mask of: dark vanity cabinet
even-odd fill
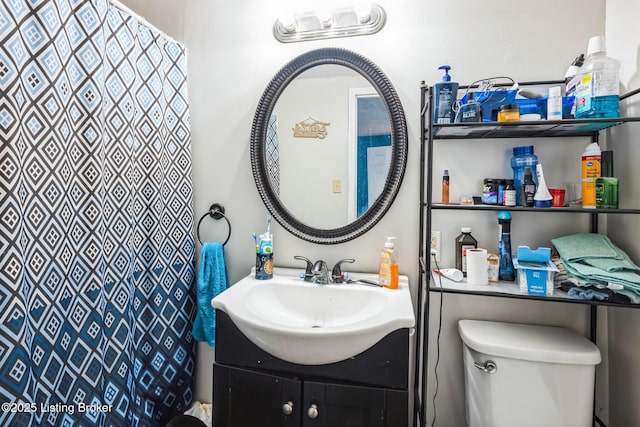
[[[409,333],[407,329],[395,331],[364,352],[347,360],[327,365],[302,365],[287,362],[270,355],[257,347],[242,334],[224,312],[217,311],[216,360],[213,367],[213,426],[219,427],[403,427],[408,425],[408,367]]]

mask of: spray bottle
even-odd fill
[[[510,226],[512,217],[508,211],[499,211],[498,216],[499,244],[499,254],[500,258],[499,271],[499,279],[505,281],[514,281],[515,279],[514,267],[512,262],[511,247],[511,239]]]
[[[566,72],[565,76],[566,92],[566,96],[575,98],[575,93],[577,82],[577,74],[580,68],[584,63],[584,54],[580,54],[573,62]],[[571,112],[568,118],[574,118],[575,114],[576,106],[575,107],[575,100],[572,104]]]

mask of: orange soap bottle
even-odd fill
[[[379,275],[379,284],[390,289],[398,289],[398,279],[399,273],[396,253],[393,241],[396,237],[388,237],[380,254]]]

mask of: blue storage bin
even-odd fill
[[[515,99],[513,103],[519,105],[520,111],[521,116],[528,114],[538,114],[540,117],[540,119],[545,119],[547,111],[547,98],[543,98],[531,99],[521,98],[523,99]]]
[[[484,122],[497,121],[497,114],[500,106],[506,104],[512,104],[515,99],[517,94],[517,90],[497,90],[493,91],[474,91],[474,98],[475,102],[480,103],[482,107],[482,121]],[[465,94],[460,100],[461,106],[467,103],[468,94]]]
[[[513,103],[519,105],[520,109],[520,115],[531,114],[539,114],[542,120],[545,120],[547,116],[547,104],[548,98],[546,95],[545,97],[534,99],[519,98],[514,100]],[[571,110],[575,101],[575,96],[562,96],[562,115],[563,119],[571,118]]]

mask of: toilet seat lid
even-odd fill
[[[595,365],[601,362],[601,355],[598,347],[586,338],[574,331],[560,327],[534,325],[488,321],[470,320],[459,320],[458,325],[459,333],[465,345],[480,353],[508,358],[540,362],[585,365]]]

